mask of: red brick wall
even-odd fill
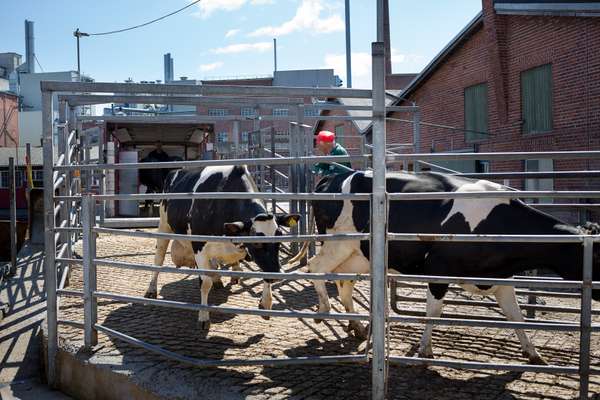
[[[18,119],[18,99],[15,95],[0,92],[0,147],[18,147],[19,138]],[[1,130],[6,126],[7,133]]]
[[[464,127],[464,89],[472,84],[488,82],[488,113],[489,139],[478,143],[479,151],[523,151],[600,150],[600,24],[593,18],[526,16],[504,16],[484,17],[485,23],[498,23],[495,36],[489,34],[489,28],[480,29],[454,51],[424,83],[409,95],[409,99],[421,107],[422,121],[459,127]],[[552,63],[553,83],[553,132],[541,135],[526,135],[521,133],[520,75],[522,71],[548,63]],[[472,147],[472,143],[465,143],[463,132],[454,132],[439,128],[421,127],[421,152],[455,150]],[[412,142],[412,125],[391,121],[388,126],[388,142]],[[559,190],[600,188],[600,181],[591,179],[555,179],[555,188]],[[554,170],[600,169],[600,161],[568,161],[555,161]],[[492,171],[523,171],[523,161],[492,162]],[[493,51],[500,55],[500,63],[494,62]],[[395,113],[395,118],[410,118],[410,116]],[[522,182],[511,182],[511,186],[522,187]],[[506,111],[506,120],[502,118],[503,106]],[[498,40],[493,43],[489,41],[494,37]]]

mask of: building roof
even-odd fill
[[[372,106],[372,100],[363,98],[338,98],[329,100],[329,102],[333,102],[337,104],[352,106]],[[386,107],[397,101],[402,91],[400,90],[386,90]],[[366,120],[352,120],[352,122],[360,133],[363,134],[370,126],[372,121]],[[362,110],[349,110],[345,112],[350,116],[356,117],[365,116],[370,116],[372,111]],[[314,133],[318,130],[322,121],[317,118],[317,120],[313,129]]]
[[[405,89],[402,95],[406,99],[411,93],[430,77],[445,60],[449,56],[473,34],[483,27],[483,12],[479,12],[431,61],[411,82]]]
[[[600,1],[590,0],[494,0],[494,9],[497,14],[520,15],[542,15],[565,16],[600,16]]]
[[[12,147],[0,147],[0,167],[4,167],[8,166],[10,157],[15,158],[15,162],[19,167],[25,164],[26,147],[20,147],[16,148]],[[43,166],[43,147],[31,147],[31,160],[32,166]]]

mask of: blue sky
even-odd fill
[[[169,52],[173,55],[175,75],[198,79],[220,77],[269,75],[273,70],[272,37],[278,37],[278,69],[332,68],[345,80],[344,0],[203,0],[198,4],[160,22],[132,31],[119,34],[82,38],[81,49],[82,71],[98,81],[122,81],[130,77],[136,81],[163,79],[162,55]],[[105,0],[101,1],[33,0],[5,1],[0,24],[0,52],[12,51],[24,54],[24,19],[35,21],[36,55],[44,71],[76,70],[76,45],[72,32],[78,27],[85,32],[94,33],[123,28],[148,21],[188,4],[189,0]],[[438,0],[390,0],[391,36],[394,72],[419,72],[436,53],[474,17],[481,8],[481,0],[442,1]],[[355,87],[368,87],[370,83],[369,45],[375,38],[375,0],[351,0],[351,15],[353,66],[353,82]]]

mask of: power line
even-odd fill
[[[177,10],[165,15],[142,24],[141,24],[127,28],[112,31],[97,33],[90,33],[89,36],[96,36],[107,35],[129,31],[135,29],[149,25],[153,23],[164,19],[180,12],[200,2],[202,0],[196,0],[191,3]]]

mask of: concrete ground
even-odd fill
[[[331,399],[368,398],[370,394],[370,365],[337,365],[277,367],[194,368],[100,334],[99,343],[90,354],[81,353],[82,331],[73,327],[60,326],[61,349],[91,366],[124,377],[151,395],[167,399],[192,399],[196,398],[229,399],[243,398],[264,399],[292,398],[303,399]],[[254,316],[211,315],[212,324],[209,332],[198,329],[196,312],[151,306],[133,305],[115,301],[99,300],[98,323],[187,356],[209,359],[262,358],[289,356],[360,354],[364,351],[364,343],[348,335],[344,329],[347,323],[333,321],[317,324],[312,320],[270,318],[269,322]],[[494,371],[469,371],[435,367],[389,366],[389,399],[572,399],[578,397],[578,376]],[[501,363],[527,363],[521,354],[519,343],[513,331],[484,328],[441,327],[434,330],[434,352],[436,357],[475,361],[493,361]],[[578,333],[528,331],[540,354],[551,364],[576,366],[578,361]],[[100,235],[97,247],[98,256],[131,262],[153,263],[154,240]],[[150,278],[150,273],[98,266],[98,290],[143,296]],[[209,300],[210,304],[257,308],[262,286],[259,280],[248,279],[232,286],[228,278],[223,278],[224,287],[213,287]],[[274,287],[274,309],[317,310],[317,296],[310,281],[278,282]],[[197,277],[164,273],[159,278],[159,298],[198,303],[201,299]],[[423,326],[394,324],[389,333],[390,352],[394,355],[414,355]],[[82,299],[70,297],[61,299],[60,319],[83,321]],[[357,312],[365,312],[369,300],[368,283],[361,283],[355,293]],[[497,310],[451,306],[444,311],[498,315]],[[600,367],[600,334],[592,336],[592,366]],[[82,274],[80,266],[74,266],[70,280],[72,289],[82,289]],[[334,311],[343,312],[334,284],[328,284]],[[600,376],[593,376],[590,391],[600,400]],[[575,319],[576,315],[550,313],[540,316],[546,319]],[[547,299],[548,304],[578,306],[576,300]],[[91,398],[99,398],[102,387],[86,387]],[[422,295],[422,289],[402,288],[402,295]],[[423,309],[423,304],[405,303],[404,308]],[[457,292],[452,296],[462,298],[466,294]]]
[[[9,280],[2,283],[0,287],[0,301],[8,305],[8,312],[6,316],[0,323],[0,395],[2,400],[15,399],[65,399],[69,398],[58,392],[49,390],[47,386],[41,383],[42,375],[41,340],[41,326],[46,314],[46,308],[44,288],[43,257],[43,246],[37,246],[26,243],[19,253],[17,274]]]

